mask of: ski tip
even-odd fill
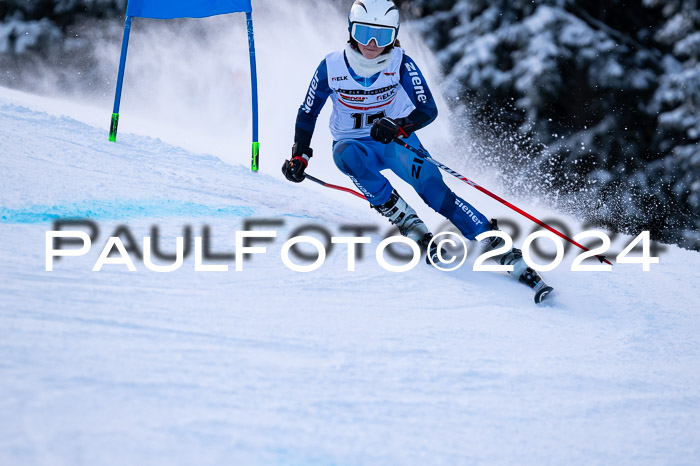
[[[544,286],[543,288],[538,291],[535,295],[534,300],[536,304],[540,304],[541,303],[553,292],[553,288],[550,286]]]
[[[602,255],[600,256],[595,256],[599,259],[600,263],[605,263],[606,261],[606,256]]]

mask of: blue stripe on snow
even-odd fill
[[[234,205],[224,206],[211,206],[185,201],[161,199],[140,200],[86,200],[60,205],[33,205],[25,208],[15,209],[0,207],[0,223],[20,223],[20,224],[49,222],[57,219],[70,218],[88,218],[102,220],[121,220],[131,218],[190,217],[241,217],[253,215],[254,211],[251,207]]]

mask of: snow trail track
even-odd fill
[[[345,250],[338,245],[321,269],[307,274],[290,272],[279,259],[280,247],[296,227],[310,223],[324,226],[337,235],[342,224],[376,224],[383,235],[388,226],[361,202],[308,183],[293,186],[276,173],[282,158],[264,154],[262,174],[147,137],[124,133],[117,144],[107,143],[105,130],[67,116],[39,111],[34,97],[4,90],[0,95],[0,231],[0,465],[70,464],[695,464],[700,456],[700,330],[698,254],[669,246],[648,274],[637,265],[617,265],[612,273],[575,273],[567,271],[575,254],[571,251],[558,269],[545,275],[558,292],[549,305],[534,306],[531,291],[502,275],[471,271],[472,258],[458,273],[440,273],[423,264],[405,275],[383,271],[372,257],[381,236],[376,233],[355,273],[347,272]],[[246,261],[244,271],[219,273],[195,273],[191,254],[177,272],[158,274],[136,261],[137,273],[109,264],[99,273],[90,272],[107,238],[118,225],[127,225],[139,242],[154,224],[160,226],[162,250],[170,252],[186,224],[200,237],[202,225],[211,225],[214,251],[233,252],[235,232],[251,217],[283,220],[267,253]],[[87,217],[99,224],[100,234],[88,256],[58,260],[52,273],[44,271],[45,234],[55,218]],[[488,206],[493,216],[510,215],[465,187],[455,188],[479,207]],[[338,172],[326,170],[317,175],[348,186]],[[415,206],[435,227],[435,216]],[[539,216],[547,211],[526,206]]]

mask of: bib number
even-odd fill
[[[352,119],[353,117],[354,123],[353,128],[357,130],[363,128],[363,122],[365,123],[364,126],[366,127],[373,126],[374,122],[384,117],[386,112],[382,111],[374,114],[355,113],[351,114]]]

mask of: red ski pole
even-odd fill
[[[468,184],[524,216],[534,222],[585,251],[589,251],[589,249],[533,216],[521,209],[496,195],[431,157],[429,153],[423,149],[417,149],[409,145],[397,137],[394,142],[407,149],[413,152],[420,157],[428,161],[460,180]],[[613,265],[605,257],[596,255],[595,257],[602,263]]]
[[[314,182],[326,187],[346,192],[362,199],[366,200],[366,197],[360,193],[351,189],[327,183],[317,178],[312,176],[305,172],[305,178],[309,179]]]

